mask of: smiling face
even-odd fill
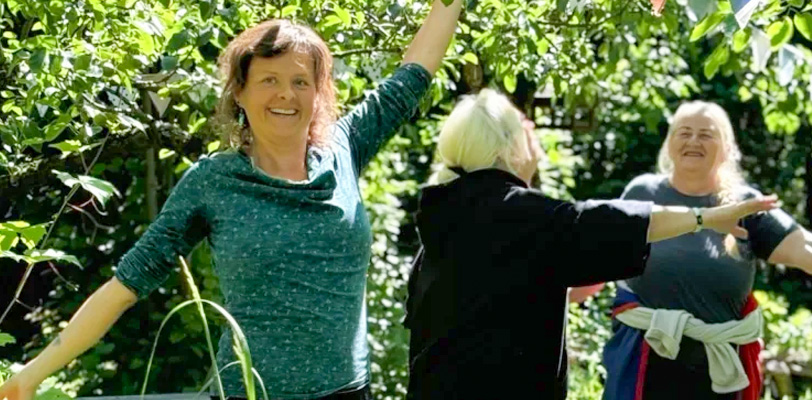
[[[695,112],[683,115],[673,122],[674,126],[668,144],[669,155],[674,165],[675,170],[690,173],[714,174],[724,160],[724,147],[721,133],[719,128],[709,114],[704,109],[699,109]]]
[[[314,61],[309,55],[293,51],[289,51],[274,57],[254,57],[250,62],[244,87],[235,97],[238,104],[244,109],[253,134],[259,140],[295,140],[304,138],[306,140],[316,106],[317,93],[315,80]]]

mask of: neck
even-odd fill
[[[286,141],[275,141],[271,139],[261,139],[256,137],[250,148],[250,155],[253,159],[256,165],[268,174],[275,177],[279,177],[290,180],[298,181],[307,179],[306,156],[307,145],[306,136],[304,140]]]
[[[696,196],[703,196],[713,194],[718,190],[717,186],[718,186],[713,174],[700,173],[685,171],[675,171],[671,174],[670,181],[671,185],[679,192],[687,195]]]

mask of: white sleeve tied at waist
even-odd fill
[[[677,357],[683,335],[703,343],[707,355],[713,391],[717,393],[732,393],[746,388],[750,383],[737,353],[732,344],[743,345],[757,341],[763,334],[763,322],[762,311],[760,307],[747,315],[744,319],[712,324],[706,323],[684,310],[652,309],[640,306],[617,314],[615,318],[628,326],[646,331],[644,337],[652,349],[661,357],[673,360]]]

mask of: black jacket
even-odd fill
[[[618,200],[569,203],[548,198],[539,191],[527,188],[523,181],[503,170],[489,169],[466,174],[447,184],[428,187],[423,190],[416,219],[423,247],[410,276],[406,326],[411,330],[409,399],[502,399],[513,398],[564,399],[566,387],[566,355],[564,347],[566,287],[627,278],[642,273],[649,250],[646,240],[652,203]]]

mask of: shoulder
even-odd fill
[[[206,173],[204,174],[223,172],[237,168],[240,164],[244,162],[243,157],[246,157],[238,152],[236,149],[227,149],[221,151],[215,152],[207,155],[203,155],[194,163],[192,168],[197,169],[200,174]]]
[[[663,184],[667,178],[664,174],[645,173],[634,178],[627,184],[622,196],[624,198],[636,198],[646,196],[650,197],[655,195],[657,191]]]
[[[223,151],[201,156],[198,160],[190,165],[183,174],[181,179],[186,185],[207,186],[216,181],[215,176],[222,175],[230,175],[230,172],[237,170],[244,160],[240,160],[242,156],[235,150],[229,149]]]

